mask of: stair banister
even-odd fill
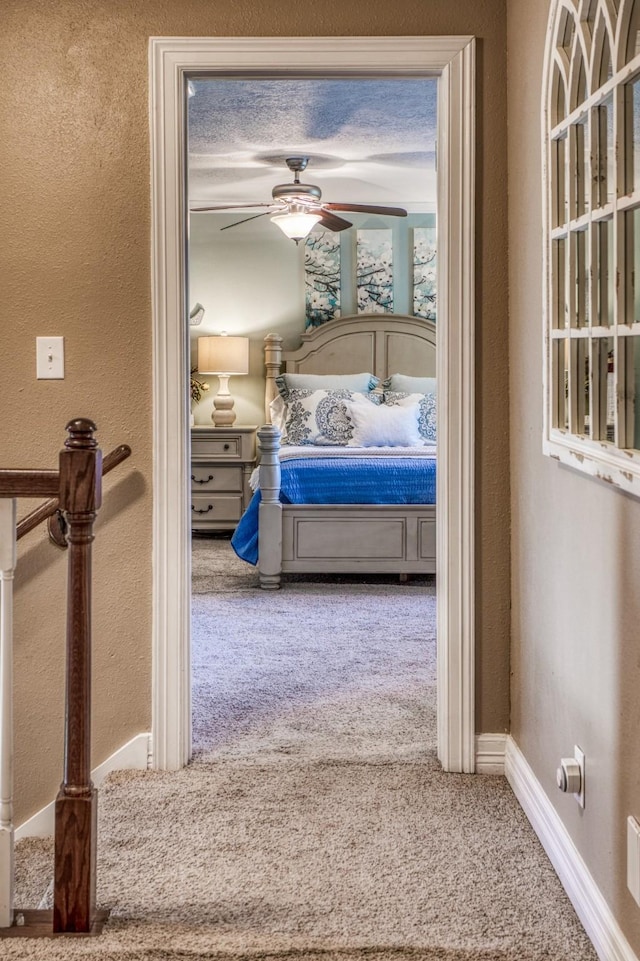
[[[90,719],[91,715],[91,583],[93,524],[101,502],[102,457],[94,437],[95,426],[90,420],[78,419],[67,425],[69,434],[59,458],[60,474],[59,502],[67,523],[68,556],[64,775],[55,806],[55,843],[53,932],[90,932],[95,917],[95,871],[97,840],[97,793],[91,781]]]
[[[49,519],[49,532],[51,540],[61,547],[66,547],[66,543],[53,515],[60,513],[58,496],[48,499],[20,520],[17,525],[15,537],[19,540],[45,520]],[[104,457],[102,464],[102,472],[103,476],[117,466],[131,455],[131,448],[125,444],[121,444]]]
[[[59,458],[59,470],[0,470],[0,938],[16,936],[49,937],[53,934],[98,934],[110,912],[95,910],[97,794],[90,777],[91,675],[91,553],[95,517],[101,503],[101,476],[131,454],[129,446],[121,445],[106,456],[104,464],[94,436],[95,424],[81,417],[67,424],[68,437]],[[59,546],[68,547],[64,762],[62,783],[56,801],[53,912],[15,909],[13,905],[14,870],[14,832],[13,821],[12,588],[18,538],[55,513],[64,514],[64,524],[50,529],[50,535]],[[16,497],[46,496],[47,500],[16,525]]]
[[[16,498],[0,498],[0,928],[8,928],[13,922],[14,854],[13,796],[13,580],[16,563]]]

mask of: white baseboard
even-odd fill
[[[475,736],[475,772],[479,774],[496,775],[505,775],[505,753],[508,734],[493,734],[489,733]]]
[[[506,740],[504,772],[517,798],[548,856],[601,961],[639,961],[620,928],[609,906],[595,882],[563,823],[521,751],[509,735]]]
[[[149,766],[149,759],[151,755],[151,733],[141,733],[126,743],[93,770],[91,776],[94,784],[97,788],[109,773],[116,770],[146,770]],[[54,835],[55,799],[26,821],[15,830],[15,841],[28,837],[50,837]]]

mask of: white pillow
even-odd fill
[[[422,443],[426,445],[436,444],[437,435],[436,412],[436,396],[435,391],[424,394],[387,391],[384,396],[384,403],[388,406],[404,406],[418,404],[418,425]]]
[[[385,406],[372,404],[361,397],[355,397],[346,403],[348,413],[353,429],[352,436],[347,445],[351,447],[413,447],[423,444],[418,427],[418,403]]]

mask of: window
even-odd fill
[[[545,137],[545,209],[544,252],[546,286],[545,307],[545,397],[544,452],[577,469],[593,474],[640,496],[640,0],[552,0],[546,55],[543,109]]]

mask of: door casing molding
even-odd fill
[[[474,612],[474,540],[475,346],[474,339],[475,229],[475,42],[472,36],[435,37],[151,38],[149,47],[152,222],[153,395],[153,622],[152,719],[154,767],[175,770],[189,761],[191,745],[189,439],[186,155],[186,86],[189,76],[334,77],[438,76],[438,325],[437,630],[438,755],[445,771],[470,772],[474,771]]]

